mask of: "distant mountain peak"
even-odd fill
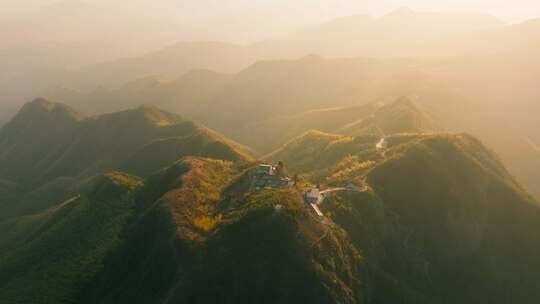
[[[137,111],[147,112],[162,111],[158,107],[148,104],[143,104],[136,108]]]
[[[176,114],[162,110],[155,106],[147,104],[143,104],[135,108],[129,109],[123,111],[111,113],[103,115],[99,115],[91,118],[93,120],[107,121],[124,124],[141,126],[162,127],[174,125],[184,121],[182,117]]]
[[[183,119],[179,115],[164,111],[155,106],[147,104],[143,104],[136,109],[134,111],[143,115],[145,119],[146,119],[157,125],[163,126],[170,125],[180,122]]]
[[[39,97],[27,103],[27,107],[41,108],[49,110],[53,108],[58,104],[41,97]]]
[[[77,124],[83,117],[66,105],[50,101],[43,98],[37,98],[30,102],[26,103],[16,115],[4,126],[0,130],[0,142],[9,145],[26,141],[30,141],[52,130],[65,130]]]
[[[61,117],[76,121],[81,119],[81,115],[67,105],[60,103],[51,101],[44,98],[39,97],[30,102],[26,103],[15,118],[25,117],[29,115],[52,115],[56,117]]]

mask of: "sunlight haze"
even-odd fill
[[[306,304],[444,304],[538,304],[540,300],[540,0],[0,0],[0,304],[74,304]]]
[[[75,2],[79,1],[99,5],[104,7],[117,5],[136,6],[142,5],[152,7],[164,6],[181,10],[180,17],[223,15],[234,15],[257,11],[264,11],[298,17],[308,17],[313,21],[320,21],[324,18],[358,14],[366,14],[381,15],[389,12],[399,7],[409,7],[416,10],[442,10],[475,11],[488,13],[498,17],[508,22],[517,22],[540,16],[540,2],[533,0],[518,0],[514,1],[498,0],[390,0],[368,1],[344,0],[313,0],[307,1],[263,0],[249,1],[245,0],[223,1],[202,0],[198,1],[174,0],[136,0],[132,1],[116,0],[29,0],[22,1],[15,0],[3,0],[3,13],[8,14],[21,13],[59,2]]]

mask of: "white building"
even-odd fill
[[[376,148],[379,150],[386,149],[388,147],[388,143],[385,138],[381,138],[381,140],[376,144]]]
[[[320,197],[320,190],[317,188],[313,188],[308,190],[307,190],[305,194],[306,198],[307,201],[311,203],[317,203]]]

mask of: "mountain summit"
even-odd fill
[[[49,101],[42,98],[38,98],[24,105],[15,117],[0,129],[0,143],[6,150],[0,153],[0,159],[6,157],[7,147],[23,146],[33,141],[40,141],[48,134],[72,128],[82,119],[82,116],[67,106],[59,103]]]
[[[88,176],[109,170],[121,168],[130,173],[145,175],[161,168],[160,164],[174,161],[185,155],[212,155],[230,160],[246,160],[250,158],[247,149],[204,127],[183,119],[179,116],[151,106],[144,106],[134,109],[82,119],[73,111],[64,105],[40,99],[29,103],[5,126],[0,131],[0,176],[6,179],[23,183],[40,184],[50,179],[61,177],[73,177]],[[148,153],[149,146],[156,148]]]

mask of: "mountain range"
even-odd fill
[[[159,81],[153,78],[146,78],[131,82],[117,89],[100,89],[87,92],[67,89],[50,90],[46,95],[53,99],[64,101],[75,107],[91,113],[130,108],[142,103],[153,104],[173,112],[179,112],[255,149],[260,154],[269,153],[295,136],[310,129],[317,129],[327,132],[347,134],[346,130],[338,131],[348,123],[352,123],[370,110],[363,106],[380,103],[390,104],[405,95],[420,108],[421,116],[428,116],[436,130],[444,129],[456,132],[468,132],[477,136],[498,153],[514,175],[535,195],[540,196],[538,151],[530,145],[538,142],[536,125],[525,109],[536,109],[533,79],[536,72],[534,62],[529,62],[530,70],[525,74],[521,74],[518,65],[500,63],[513,71],[513,75],[532,75],[527,82],[504,82],[504,76],[492,71],[491,77],[481,77],[482,68],[465,64],[469,59],[458,59],[447,62],[429,62],[413,60],[381,60],[361,58],[337,59],[328,59],[317,56],[309,56],[296,60],[271,60],[259,62],[235,74],[225,74],[202,70],[191,72],[173,81]],[[473,91],[470,85],[482,83],[484,89]],[[332,120],[343,125],[324,125],[326,120]],[[510,96],[522,91],[523,97],[518,100]],[[496,65],[494,56],[486,65],[491,66]],[[506,98],[499,96],[503,90],[508,94]]]
[[[243,147],[179,116],[150,106],[86,119],[65,105],[39,99],[26,105],[0,132],[2,157],[0,204],[14,203],[8,217],[0,220],[0,294],[5,303],[185,303],[236,303],[240,302],[283,303],[306,301],[321,303],[476,303],[487,299],[491,303],[534,303],[539,296],[536,279],[539,261],[536,253],[540,239],[535,231],[540,221],[540,205],[513,178],[498,159],[475,138],[467,134],[417,133],[409,125],[391,124],[384,128],[388,145],[383,153],[376,145],[381,135],[365,134],[354,136],[307,131],[264,158],[271,162],[283,161],[289,172],[298,176],[296,185],[283,189],[256,190],[250,186],[258,166]],[[352,184],[351,190],[330,195],[321,206],[324,216],[319,218],[303,201],[301,192],[317,184],[329,188]],[[402,100],[379,109],[367,107],[365,116],[390,117],[413,106],[410,101]],[[77,140],[57,146],[51,138],[65,139],[64,130],[75,130]],[[44,149],[41,139],[48,138],[52,144],[34,158],[24,151]],[[194,136],[219,144],[194,145]],[[41,169],[41,155],[48,155],[48,170]],[[79,147],[95,149],[85,155]],[[99,144],[112,137],[115,143]],[[26,166],[14,156],[24,157]],[[59,153],[67,158],[52,158]],[[9,162],[13,170],[4,170]],[[171,139],[176,143],[162,145]]]
[[[311,54],[333,57],[345,56],[350,57],[401,58],[449,58],[503,52],[527,46],[540,33],[538,23],[534,20],[521,24],[507,25],[491,16],[474,13],[419,12],[408,9],[401,9],[380,17],[356,16],[345,17],[289,34],[249,44],[236,44],[225,42],[193,41],[192,37],[157,51],[147,50],[147,54],[129,55],[120,51],[123,45],[126,49],[129,43],[124,41],[128,35],[118,35],[109,40],[102,37],[88,41],[79,41],[72,39],[41,41],[29,40],[3,49],[4,58],[10,58],[3,64],[14,67],[2,72],[10,77],[3,80],[0,86],[6,93],[5,99],[10,103],[26,100],[42,93],[47,87],[66,86],[74,89],[118,86],[130,81],[147,76],[155,76],[167,79],[174,79],[194,69],[210,69],[219,72],[236,72],[259,60],[299,58]],[[82,9],[75,9],[74,13],[62,13],[63,17],[55,18],[39,16],[28,22],[39,24],[31,28],[47,28],[47,20],[57,19],[60,26],[68,31],[75,28],[68,23],[63,25],[61,21],[72,15],[76,16]],[[27,53],[28,49],[39,50],[40,61],[31,60],[38,57]],[[50,67],[41,64],[55,62],[53,75]],[[86,19],[95,20],[97,16],[90,14]],[[141,40],[148,45],[149,36]],[[155,29],[146,29],[138,32],[145,33]],[[31,46],[21,49],[25,42]],[[16,26],[6,26],[6,28],[19,28]],[[117,59],[120,57],[132,57],[128,59]],[[71,3],[67,11],[73,10]],[[67,59],[65,63],[60,62],[63,58]],[[73,17],[78,23],[82,20]]]
[[[62,1],[18,20],[0,20],[0,67],[0,304],[137,303],[336,303],[359,304],[398,303],[511,303],[536,304],[540,296],[540,234],[540,129],[535,115],[540,109],[537,81],[540,76],[540,21],[507,24],[489,15],[474,13],[417,12],[406,8],[378,17],[360,15],[341,18],[257,42],[241,44],[213,41],[184,41],[162,48],[163,43],[173,37],[203,32],[209,36],[242,26],[241,17],[217,29],[207,2],[161,2],[148,9],[149,1],[122,1],[106,2]],[[162,15],[163,29],[146,26],[159,8],[182,6],[198,11],[207,28],[192,28],[172,10]],[[256,27],[235,30],[231,35],[244,38],[258,32],[265,19],[252,14],[249,19]],[[143,14],[133,25],[138,31],[127,33],[132,15]],[[112,10],[98,10],[99,4]]]
[[[71,187],[75,181],[88,178],[98,174],[113,170],[117,170],[144,177],[186,155],[209,157],[232,161],[249,162],[252,158],[248,149],[226,138],[211,130],[184,119],[177,115],[149,106],[145,106],[121,112],[85,118],[67,106],[42,99],[37,99],[25,105],[17,115],[0,130],[0,179],[7,181],[6,185],[13,183],[24,189],[35,189],[39,194],[43,190],[63,191]],[[2,218],[22,207],[17,205],[17,200],[11,200],[2,203]],[[24,201],[25,197],[18,197]]]

